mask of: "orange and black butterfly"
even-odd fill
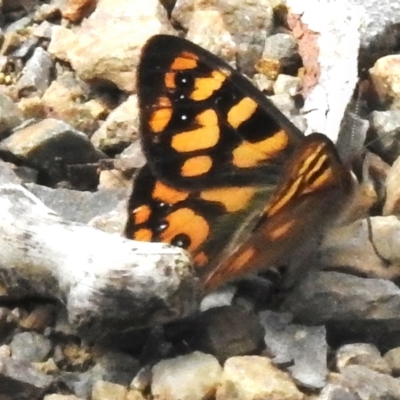
[[[137,76],[142,146],[147,162],[137,177],[129,203],[126,237],[143,241],[159,241],[182,247],[191,253],[195,267],[207,291],[228,281],[273,265],[287,265],[294,271],[300,266],[298,261],[308,242],[317,239],[325,227],[335,219],[352,193],[352,179],[350,171],[342,163],[332,142],[321,133],[305,136],[257,89],[242,75],[213,54],[186,40],[174,36],[158,35],[151,38],[143,49]]]

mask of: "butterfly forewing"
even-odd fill
[[[138,92],[141,115],[141,128],[143,149],[153,172],[158,178],[175,187],[194,189],[239,185],[265,184],[266,179],[270,182],[277,182],[282,167],[297,145],[301,141],[302,135],[273,104],[245,78],[220,59],[191,42],[172,36],[159,35],[150,39],[144,48],[138,71]]]

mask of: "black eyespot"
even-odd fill
[[[187,249],[190,247],[191,241],[190,237],[188,235],[184,234],[177,234],[179,235],[175,236],[171,242],[172,245],[183,248],[183,249]]]

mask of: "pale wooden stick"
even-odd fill
[[[184,317],[197,310],[200,299],[200,287],[186,253],[177,248],[158,243],[150,243],[131,241],[114,234],[109,234],[84,225],[64,220],[19,184],[5,183],[0,178],[0,281],[4,295],[15,298],[30,296],[58,299],[66,306],[69,320],[80,334],[91,336],[125,329],[156,325]]]

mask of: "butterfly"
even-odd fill
[[[138,174],[128,204],[128,218],[124,235],[134,240],[164,242],[187,249],[206,292],[227,282],[275,265],[286,265],[294,280],[301,271],[302,254],[307,252],[307,244],[317,239],[336,218],[353,193],[353,182],[351,172],[342,162],[333,143],[324,135],[317,133],[305,136],[246,78],[219,58],[190,41],[170,35],[157,35],[150,38],[143,48],[137,74],[137,85],[140,120],[141,143],[147,162]]]

